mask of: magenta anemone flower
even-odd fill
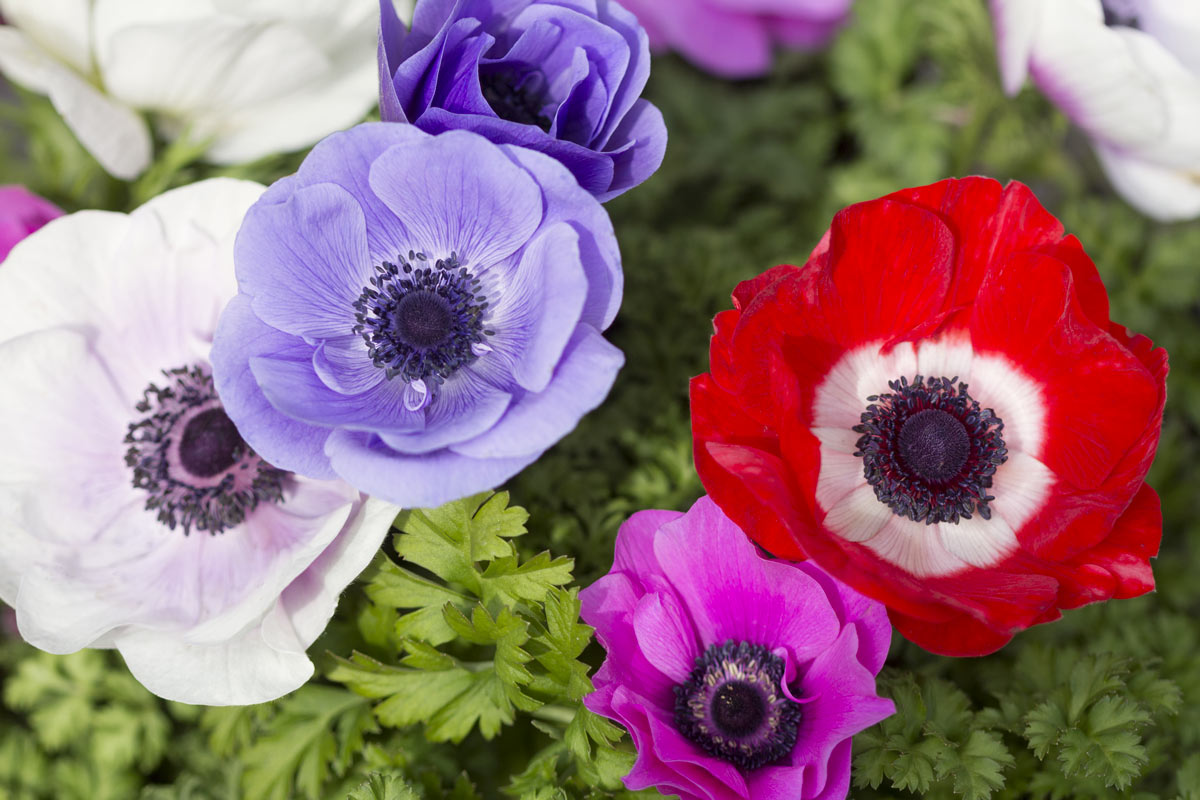
[[[594,627],[609,656],[595,677],[596,691],[583,700],[589,709],[626,726],[638,749],[638,760],[624,782],[631,791],[651,787],[692,800],[841,800],[849,790],[852,735],[895,713],[892,701],[877,696],[875,679],[886,658],[891,630],[884,607],[840,583],[810,562],[794,563],[764,559],[741,530],[705,497],[685,513],[646,510],[631,517],[620,529],[612,571],[582,593],[584,619]]]
[[[245,181],[212,179],[164,193],[130,214],[86,210],[54,221],[21,243],[0,269],[0,510],[0,599],[14,607],[23,639],[48,652],[69,653],[85,647],[117,648],[136,679],[161,697],[194,704],[220,705],[262,703],[299,688],[314,672],[305,651],[325,629],[343,589],[371,561],[398,510],[339,481],[311,480],[268,464],[241,438],[215,392],[208,355],[220,310],[235,293],[233,239],[243,216],[265,187]]]
[[[25,187],[17,185],[0,186],[0,261],[4,260],[16,244],[51,220],[61,216],[63,212],[58,207],[46,200],[28,191]]]

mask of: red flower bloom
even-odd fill
[[[912,189],[843,209],[804,267],[780,266],[735,288],[733,309],[716,316],[709,373],[691,382],[696,467],[711,498],[764,548],[783,559],[809,558],[854,588],[887,604],[894,627],[925,649],[948,655],[981,655],[998,650],[1020,629],[1059,618],[1060,609],[1143,594],[1154,587],[1148,559],[1156,554],[1161,536],[1160,500],[1144,481],[1157,445],[1165,396],[1166,352],[1110,320],[1107,295],[1092,261],[1024,185],[971,177]]]

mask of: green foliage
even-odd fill
[[[592,689],[588,666],[579,660],[591,639],[592,630],[579,622],[578,590],[562,588],[571,581],[572,560],[543,553],[522,559],[513,541],[526,534],[527,512],[508,505],[507,493],[485,493],[434,509],[407,511],[397,519],[394,546],[400,564],[382,554],[364,577],[367,595],[378,611],[364,616],[373,629],[389,615],[395,620],[390,636],[375,638],[389,656],[384,661],[361,652],[337,661],[328,677],[377,702],[373,712],[380,723],[394,729],[423,724],[429,741],[461,743],[475,732],[489,741],[517,722],[519,714],[529,714],[535,735],[552,739],[512,784],[522,791],[544,778],[544,788],[559,787],[567,769],[587,786],[615,789],[631,764],[629,755],[614,749],[622,731],[584,709],[579,700]]]

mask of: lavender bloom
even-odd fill
[[[620,0],[624,5],[636,14],[647,30],[653,50],[674,49],[701,68],[723,77],[742,78],[759,76],[768,72],[772,62],[772,50],[776,44],[794,48],[813,48],[825,44],[846,21],[852,0]]]
[[[0,187],[0,261],[4,260],[16,244],[51,220],[61,216],[63,212],[50,202],[30,192],[24,186],[9,185]]]
[[[838,582],[811,562],[793,563],[763,559],[741,530],[707,498],[701,498],[688,512],[640,511],[620,529],[612,571],[582,593],[583,618],[594,627],[609,656],[595,676],[596,691],[583,700],[589,709],[623,724],[632,734],[639,758],[624,783],[631,791],[651,787],[692,800],[839,800],[847,795],[850,780],[851,736],[894,713],[893,702],[876,696],[875,677],[884,663],[892,632],[883,606]]]
[[[21,242],[0,269],[0,527],[0,599],[14,606],[21,636],[43,650],[64,654],[86,647],[116,647],[136,679],[161,697],[196,704],[248,704],[268,701],[300,687],[314,671],[305,651],[324,630],[346,585],[371,561],[399,508],[365,497],[343,482],[309,480],[271,466],[243,442],[215,394],[208,357],[220,309],[234,295],[233,240],[242,216],[265,188],[250,182],[214,178],[162,194],[129,215],[87,210],[58,219]]]
[[[373,122],[333,135],[315,148],[295,175],[276,183],[248,213],[235,246],[240,293],[224,311],[212,351],[217,389],[231,417],[252,447],[277,466],[313,477],[335,477],[405,507],[431,507],[495,486],[531,463],[605,398],[624,357],[601,337],[619,307],[622,279],[616,238],[604,209],[553,159],[523,148],[495,145],[475,134],[459,130],[433,137],[414,127]]]
[[[411,31],[405,32],[388,0],[382,0],[379,61],[381,73],[381,114],[384,121],[409,122],[432,134],[457,129],[474,131],[499,144],[516,144],[543,152],[564,164],[584,188],[604,202],[646,180],[660,166],[666,147],[666,130],[659,110],[640,97],[651,69],[647,39],[635,17],[613,0],[419,0]]]

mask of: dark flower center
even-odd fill
[[[1104,19],[1104,24],[1109,27],[1119,26],[1135,28],[1140,28],[1138,9],[1135,0],[1102,0]]]
[[[801,717],[801,705],[787,697],[783,690],[784,660],[761,645],[729,640],[721,645],[713,645],[699,658],[687,681],[675,687],[675,723],[681,734],[709,754],[747,770],[752,770],[786,756],[796,745]]]
[[[192,417],[184,428],[179,447],[180,462],[187,472],[197,477],[208,478],[226,471],[235,464],[246,445],[232,422],[222,409],[216,406]]]
[[[484,327],[484,318],[489,302],[480,292],[480,284],[452,253],[448,259],[439,259],[431,267],[424,253],[409,252],[407,259],[401,256],[396,264],[385,262],[376,268],[376,272],[354,305],[357,323],[353,329],[365,341],[374,366],[384,370],[388,381],[398,376],[408,383],[430,380],[440,382],[487,350],[484,339],[495,332]]]
[[[158,510],[157,519],[172,530],[179,526],[187,536],[193,528],[216,534],[241,524],[260,502],[283,502],[283,488],[289,474],[266,463],[249,448],[221,406],[207,368],[196,366],[163,371],[168,381],[164,388],[151,384],[134,408],[146,416],[130,424],[124,442],[129,445],[124,459],[133,472],[133,487],[147,491],[146,510]]]
[[[898,515],[931,524],[969,519],[976,513],[990,520],[989,502],[996,498],[988,494],[997,467],[1008,459],[1002,434],[1003,423],[991,409],[984,409],[967,393],[967,386],[953,378],[924,378],[918,374],[910,385],[906,377],[888,383],[893,392],[867,398],[870,404],[853,430],[861,434],[855,455],[864,459],[864,474],[879,499]]]
[[[548,82],[542,70],[531,67],[519,67],[509,64],[481,68],[480,83],[484,99],[500,118],[522,124],[535,125],[548,132],[552,125],[552,120],[545,113],[548,94]]]

